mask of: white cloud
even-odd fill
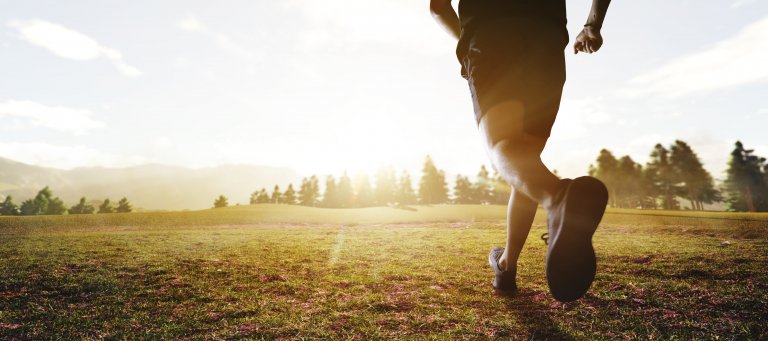
[[[24,163],[28,164],[65,169],[69,169],[77,167],[91,166],[121,167],[142,164],[148,161],[137,156],[129,157],[108,154],[85,146],[66,146],[38,143],[0,142],[0,156]]]
[[[13,20],[8,23],[9,26],[15,28],[23,39],[31,44],[42,47],[62,58],[80,61],[88,61],[103,58],[107,59],[122,75],[129,77],[136,77],[142,74],[139,69],[126,63],[123,59],[122,53],[116,49],[104,46],[92,38],[82,33],[57,24],[38,19],[29,20]]]
[[[11,100],[0,102],[0,118],[15,118],[19,120],[23,123],[44,127],[60,131],[73,133],[79,135],[93,129],[103,127],[104,123],[97,121],[92,118],[92,112],[87,109],[72,108],[59,106],[49,106],[31,101],[26,101]]]
[[[768,67],[765,67],[765,62],[768,58],[768,16],[745,27],[733,37],[717,44],[709,49],[700,52],[682,56],[651,72],[636,77],[630,82],[630,86],[621,92],[632,97],[658,94],[673,98],[692,94],[703,93],[750,83],[768,80]]]
[[[180,29],[192,32],[205,30],[205,25],[201,22],[193,15],[189,15],[178,22],[177,25]]]
[[[734,9],[739,8],[746,5],[749,5],[755,2],[754,0],[736,0],[731,4],[730,8]]]
[[[285,0],[280,3],[288,8],[302,14],[308,25],[301,33],[300,47],[308,51],[323,50],[330,47],[343,49],[358,48],[362,46],[396,47],[414,53],[421,53],[427,55],[441,55],[450,54],[450,46],[455,46],[455,42],[434,23],[428,12],[428,4],[410,0],[394,0],[373,2],[354,0]]]
[[[239,57],[252,58],[254,54],[229,35],[212,30],[195,16],[190,14],[175,24],[180,29],[186,31],[199,33],[209,37],[222,49],[231,54]]]
[[[160,136],[155,139],[153,144],[155,148],[168,148],[173,146],[173,142],[172,141],[169,137],[165,136]]]

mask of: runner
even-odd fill
[[[547,210],[548,226],[546,273],[550,290],[556,299],[564,302],[576,300],[585,294],[595,277],[596,261],[591,239],[604,213],[608,196],[605,186],[597,179],[585,176],[574,179],[559,179],[542,162],[540,158],[558,111],[565,78],[564,50],[568,42],[565,0],[460,0],[457,14],[449,0],[431,0],[430,6],[433,17],[458,41],[456,53],[462,67],[461,75],[468,80],[479,130],[484,139],[491,161],[495,168],[512,187],[508,210],[506,247],[492,249],[488,259],[495,276],[493,287],[506,292],[514,292],[516,288],[517,261],[530,229],[539,203]],[[575,41],[574,52],[593,53],[600,49],[603,41],[600,32],[610,0],[594,0],[587,22]]]

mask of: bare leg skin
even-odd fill
[[[505,250],[499,261],[500,266],[504,271],[509,271],[515,268],[518,259],[523,246],[527,238],[535,216],[538,204],[523,193],[512,188],[512,193],[510,197],[507,214],[507,238]]]
[[[507,101],[493,107],[483,116],[479,123],[479,129],[485,140],[488,153],[497,171],[513,188],[508,210],[507,246],[500,260],[500,266],[504,269],[510,270],[516,267],[518,257],[531,227],[538,203],[547,208],[559,189],[559,180],[542,162],[540,156],[546,143],[546,138],[531,135],[523,132],[523,105],[515,101]]]
[[[544,148],[547,138],[531,135],[523,131],[523,119],[524,107],[519,101],[505,101],[489,109],[479,122],[479,129],[485,141],[488,153],[496,169],[505,180],[514,188],[545,207],[549,206],[551,200],[556,194],[559,188],[559,180],[541,161],[540,155]]]

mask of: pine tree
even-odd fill
[[[641,183],[641,193],[643,200],[642,204],[642,208],[647,209],[657,209],[659,205],[658,204],[658,197],[661,196],[661,191],[656,182],[657,177],[655,169],[651,168],[646,165],[646,167],[642,168]]]
[[[270,197],[266,189],[264,188],[262,188],[258,193],[257,197],[256,198],[256,203],[261,204],[269,203],[270,201]]]
[[[214,208],[223,208],[228,206],[228,199],[225,195],[221,195],[215,199],[214,204]],[[108,199],[104,201],[107,205],[109,203]],[[100,208],[100,212],[98,213],[102,213],[101,210],[101,206]],[[112,213],[110,212],[104,212],[107,213]]]
[[[312,175],[309,180],[309,187],[311,191],[312,195],[311,197],[312,205],[310,206],[317,206],[319,202],[320,198],[319,182],[317,175]]]
[[[46,186],[38,192],[38,194],[32,199],[35,209],[35,215],[44,215],[48,211],[48,207],[50,202],[50,198],[52,197],[52,193],[48,186]]]
[[[606,149],[600,150],[598,158],[596,160],[597,165],[590,170],[590,174],[603,182],[606,186],[610,195],[609,196],[609,202],[612,207],[617,207],[617,194],[616,196],[617,184],[618,161],[610,151]]]
[[[61,199],[57,197],[56,197],[49,200],[48,209],[45,214],[52,215],[61,215],[66,213],[67,209],[65,205]]]
[[[316,206],[318,202],[319,192],[319,188],[317,182],[317,177],[314,175],[309,178],[302,179],[302,184],[300,188],[299,195],[299,204],[305,206]]]
[[[337,190],[339,207],[343,207],[346,208],[354,206],[354,192],[352,187],[351,180],[345,171],[340,178],[338,184]]]
[[[38,207],[34,201],[33,199],[28,199],[24,201],[23,201],[20,207],[20,215],[27,216],[42,214],[39,211]]]
[[[374,192],[368,176],[366,173],[358,173],[355,178],[355,184],[354,188],[356,193],[355,204],[356,207],[371,207],[374,203]]]
[[[454,203],[459,204],[470,204],[475,203],[478,201],[475,197],[476,192],[477,193],[468,177],[460,175],[457,175],[454,188]]]
[[[275,185],[271,196],[271,202],[275,204],[277,204],[281,203],[282,194],[278,185]]]
[[[249,204],[252,205],[258,204],[258,198],[259,192],[257,191],[252,192],[249,199]]]
[[[282,202],[286,204],[293,205],[295,205],[297,200],[296,193],[294,189],[293,188],[292,184],[289,184],[282,197]]]
[[[668,210],[679,209],[679,204],[675,197],[681,193],[680,181],[680,177],[677,171],[670,162],[669,155],[669,151],[660,144],[657,144],[651,154],[650,159],[647,165],[647,171],[650,172],[651,180],[658,190],[662,197],[663,208]]]
[[[413,187],[410,175],[405,169],[401,174],[400,179],[398,182],[397,193],[396,198],[399,205],[411,205],[416,203],[416,194]]]
[[[15,216],[21,214],[21,213],[18,206],[13,202],[13,198],[9,194],[5,199],[3,203],[0,203],[0,215],[11,216]]]
[[[133,208],[126,197],[124,197],[119,200],[118,205],[118,207],[114,210],[118,213],[128,213],[132,212]]]
[[[101,214],[110,213],[114,213],[115,211],[113,206],[109,199],[107,197],[99,207],[97,213]]]
[[[331,175],[326,176],[325,188],[325,192],[323,196],[322,202],[322,206],[331,208],[335,207],[339,207],[339,200],[337,186],[335,178]]]
[[[725,189],[727,194],[727,203],[731,211],[742,211],[757,212],[768,211],[768,181],[766,181],[765,164],[766,159],[753,155],[753,150],[747,150],[740,141],[737,141],[731,155],[726,173]]]
[[[312,191],[312,187],[309,179],[305,177],[302,179],[302,183],[300,187],[299,194],[299,204],[303,206],[314,206],[315,201],[314,194]]]
[[[391,167],[381,167],[376,174],[376,187],[374,193],[374,199],[377,205],[386,205],[395,202],[397,189],[396,176],[394,169]]]
[[[57,215],[64,214],[67,210],[62,200],[57,197],[53,197],[52,192],[48,186],[46,186],[38,192],[35,198],[26,201],[22,203],[21,212],[22,215],[42,215],[46,214],[51,215]]]
[[[441,204],[447,202],[447,193],[448,191],[444,173],[435,166],[430,156],[427,156],[422,171],[422,177],[419,186],[419,197],[420,203],[429,205],[432,204]]]
[[[723,202],[723,196],[721,191],[716,188],[714,180],[711,175],[707,172],[703,181],[703,186],[699,190],[699,194],[696,200],[698,203],[698,210],[704,210],[704,204],[711,204],[715,202]]]
[[[617,206],[623,208],[633,208],[642,207],[643,198],[642,195],[642,166],[634,161],[631,157],[625,155],[619,159],[615,176],[616,196]]]
[[[85,197],[81,197],[79,203],[71,207],[68,211],[69,214],[92,214],[96,211],[94,206],[87,203],[87,201]]]
[[[472,197],[471,203],[489,204],[494,201],[493,181],[490,177],[490,175],[484,164],[482,165],[477,175],[477,180],[473,187],[474,193]]]
[[[696,154],[688,144],[680,140],[676,140],[670,149],[670,162],[675,169],[684,184],[684,190],[683,192],[690,202],[692,210],[702,210],[703,206],[702,202],[706,202],[710,203],[720,197],[714,187],[714,182],[711,175],[705,170],[700,160]]]

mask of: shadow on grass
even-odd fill
[[[563,340],[577,340],[558,326],[562,325],[557,320],[553,320],[551,312],[552,308],[545,304],[547,293],[528,290],[519,290],[513,295],[505,295],[508,310],[515,315],[520,324],[523,325],[530,334],[527,338],[532,339]]]

